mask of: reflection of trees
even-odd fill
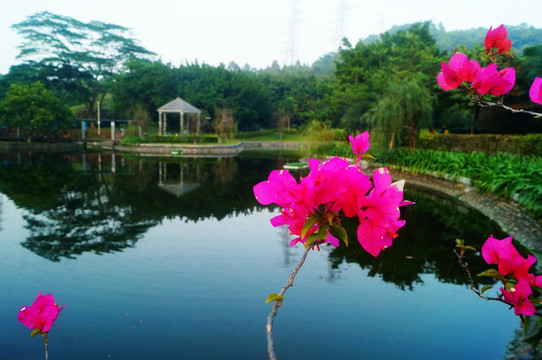
[[[395,241],[393,246],[385,251],[376,259],[364,251],[357,242],[352,240],[348,248],[344,246],[333,249],[329,258],[333,267],[338,268],[342,262],[359,264],[361,268],[368,269],[370,277],[378,275],[385,281],[393,283],[402,289],[412,289],[414,284],[422,282],[420,274],[434,274],[437,279],[443,282],[458,284],[467,284],[467,277],[462,268],[458,265],[456,256],[452,251],[455,246],[455,239],[460,238],[479,249],[487,237],[492,233],[497,237],[505,237],[498,225],[475,211],[466,209],[450,202],[421,193],[413,192],[408,192],[405,197],[417,203],[415,205],[402,208],[403,218],[407,220],[407,225],[399,231],[400,237]],[[488,267],[478,256],[470,260],[472,273],[477,274]],[[354,240],[357,224],[353,221],[346,221],[346,225],[349,230],[349,237]],[[489,280],[486,278],[479,278],[480,282]]]
[[[62,192],[57,200],[56,206],[39,214],[29,214],[24,216],[31,234],[23,244],[23,246],[53,261],[57,261],[62,257],[68,257],[88,251],[98,253],[118,251],[131,246],[146,232],[148,228],[156,224],[156,221],[141,219],[130,219],[131,206],[122,207],[115,204],[112,200],[112,189],[107,177],[95,175],[81,177],[82,182],[77,190],[72,189]]]
[[[194,221],[211,217],[221,219],[227,216],[248,213],[261,206],[256,202],[252,192],[252,186],[266,177],[269,171],[276,166],[276,161],[233,158],[214,159],[208,158],[188,159],[128,160],[114,154],[36,155],[29,156],[18,154],[10,155],[2,154],[3,163],[0,167],[0,190],[11,198],[17,206],[28,211],[24,216],[30,235],[22,245],[40,255],[54,261],[89,251],[100,253],[120,250],[134,245],[148,229],[166,218],[179,217]]]
[[[114,191],[114,176],[98,171],[101,164],[101,157],[94,156],[95,162],[88,167],[72,163],[70,156],[38,154],[34,156],[8,156],[0,168],[0,190],[5,193],[20,207],[29,211],[24,215],[30,235],[21,245],[40,255],[54,261],[88,251],[99,253],[111,251],[117,251],[134,244],[137,240],[154,222],[143,219],[130,219],[131,208],[120,206],[114,203],[112,195]],[[87,168],[85,172],[75,170],[83,167]],[[113,162],[114,157],[109,157],[109,161]]]
[[[2,229],[2,221],[3,205],[3,196],[4,195],[0,194],[0,232]]]

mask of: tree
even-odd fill
[[[439,56],[439,50],[434,40],[429,33],[429,23],[417,23],[410,26],[407,31],[399,31],[393,34],[387,33],[381,35],[380,40],[367,44],[360,41],[354,47],[345,39],[339,53],[339,58],[336,64],[334,79],[330,86],[329,94],[322,103],[322,109],[321,114],[331,120],[334,126],[341,126],[351,131],[366,127],[362,117],[388,92],[391,82],[395,79],[405,79],[411,74],[415,74],[417,83],[423,88],[430,89],[433,85],[433,74],[438,73],[438,64],[434,59]]]
[[[414,149],[416,145],[417,130],[420,126],[429,124],[431,119],[433,98],[428,89],[421,84],[415,77],[390,83],[388,90],[369,114],[369,121],[383,131],[389,139],[389,148],[392,149],[396,140],[400,139],[401,133],[404,128],[408,133],[410,149]]]
[[[54,130],[59,130],[69,128],[72,124],[74,117],[73,113],[56,97],[52,91],[46,89],[40,81],[30,85],[24,85],[12,84],[9,89],[5,97],[0,103],[0,120],[9,127],[13,127],[21,129],[28,135],[28,141],[32,141],[32,136],[40,134],[49,134]]]
[[[85,105],[88,115],[95,115],[97,100],[102,102],[113,75],[121,70],[125,61],[133,57],[155,55],[152,52],[138,45],[136,41],[131,37],[127,28],[117,25],[94,21],[86,23],[66,16],[57,15],[47,12],[41,12],[30,16],[25,20],[12,26],[25,40],[19,47],[20,51],[18,58],[38,61],[45,65],[49,65],[59,70],[64,69],[69,70],[73,73],[64,72],[63,76],[73,79],[77,84],[78,88],[85,99]]]
[[[232,113],[231,108],[223,107],[215,112],[216,117],[214,122],[214,126],[217,134],[218,142],[222,143],[231,139],[237,130],[237,125]]]

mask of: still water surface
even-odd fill
[[[126,158],[118,154],[41,155],[1,154],[0,177],[0,359],[42,359],[44,343],[16,320],[19,307],[31,304],[38,292],[52,293],[60,304],[67,304],[49,334],[49,359],[266,359],[265,321],[272,305],[263,303],[269,293],[280,291],[304,250],[289,247],[290,237],[282,228],[273,228],[268,222],[279,210],[260,206],[253,198],[251,186],[266,178],[271,169],[280,168],[286,159],[231,158],[213,159],[153,159]],[[502,359],[519,321],[505,305],[482,301],[472,293],[452,251],[457,237],[477,246],[491,233],[503,237],[497,226],[482,215],[422,193],[409,191],[405,197],[418,203],[403,212],[407,222],[395,244],[375,260],[352,241],[351,247],[326,247],[310,253],[274,322],[276,353],[282,359]],[[484,268],[479,258],[471,260],[474,272]]]

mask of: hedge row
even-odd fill
[[[542,156],[542,134],[514,135],[497,135],[485,134],[475,135],[430,133],[426,131],[420,134],[419,143],[419,147],[423,149],[442,150],[442,151],[481,152],[489,154],[496,154],[502,152],[514,154],[527,155]]]

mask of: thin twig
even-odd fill
[[[274,303],[270,313],[267,319],[266,330],[267,336],[268,348],[267,352],[270,360],[276,360],[276,356],[274,350],[274,345],[272,331],[273,324],[273,320],[277,313],[278,308],[282,306],[282,301],[276,300]],[[283,296],[288,288],[292,286],[294,279],[301,267],[304,263],[308,254],[311,249],[320,244],[324,241],[318,241],[313,243],[306,247],[301,259],[294,270],[289,276],[288,280],[284,286],[283,286],[278,295]]]
[[[44,337],[45,349],[45,360],[48,360],[48,334],[46,331],[43,336]]]
[[[473,101],[481,107],[498,107],[513,113],[522,113],[532,115],[538,117],[542,117],[542,113],[534,112],[521,109],[515,109],[507,106],[502,103],[498,102],[494,102],[484,101],[480,99],[476,98],[473,98]]]
[[[512,307],[514,306],[505,301],[501,298],[487,297],[481,293],[478,289],[474,284],[474,281],[468,265],[464,258],[465,250],[463,250],[459,253],[454,249],[455,254],[457,255],[459,264],[464,268],[466,272],[469,279],[471,289],[480,297],[486,300],[498,301],[508,305],[508,306]],[[532,315],[536,315],[542,318],[542,313],[537,311]]]
[[[461,250],[460,254],[454,249],[455,254],[457,255],[459,264],[464,268],[467,274],[470,284],[470,286],[473,292],[474,292],[480,297],[486,300],[490,300],[497,301],[504,303],[510,306],[510,304],[500,298],[490,297],[488,297],[482,294],[474,284],[473,276],[472,275],[470,271],[469,266],[464,257],[465,253],[465,250]]]

